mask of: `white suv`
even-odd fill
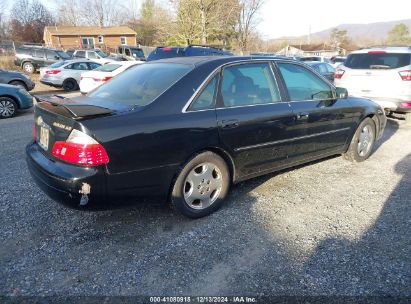
[[[405,114],[407,122],[411,122],[411,46],[409,47],[383,47],[363,49],[355,51],[350,54],[342,65],[336,70],[334,82],[337,87],[342,87],[346,88],[350,96],[362,97],[370,99],[381,105],[387,112],[395,112]]]

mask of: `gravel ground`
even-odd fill
[[[349,163],[338,156],[318,162],[259,178],[234,186],[225,206],[213,215],[197,220],[190,220],[177,215],[164,205],[141,203],[125,209],[97,212],[84,212],[68,209],[47,198],[31,180],[24,159],[24,147],[31,137],[32,112],[28,111],[15,118],[0,121],[0,241],[0,295],[260,295],[336,295],[411,296],[411,272],[410,261],[411,243],[411,127],[404,126],[401,120],[390,119],[386,131],[375,152],[368,161],[358,164]]]

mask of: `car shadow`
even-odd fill
[[[398,121],[393,119],[387,118],[387,122],[382,138],[375,143],[374,152],[380,148],[382,144],[389,141],[393,135],[397,132],[400,127],[400,125]]]

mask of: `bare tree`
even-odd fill
[[[258,23],[257,15],[265,0],[239,0],[240,10],[238,21],[238,45],[241,51],[242,52],[247,50],[249,42],[253,32],[255,30]]]
[[[60,25],[73,26],[78,26],[83,24],[83,22],[82,17],[80,13],[82,10],[81,11],[81,6],[79,2],[79,0],[61,0],[61,1],[58,6],[58,22]]]
[[[30,0],[19,0],[14,2],[13,6],[11,10],[11,30],[13,38],[18,41],[33,42],[42,42],[43,38],[43,32],[45,26],[50,25],[54,23],[54,19],[50,12],[37,0],[28,1]]]

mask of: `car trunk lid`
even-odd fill
[[[37,102],[34,113],[34,118],[33,135],[36,141],[46,154],[50,155],[55,141],[65,141],[69,136],[73,129],[85,131],[85,127],[80,123],[85,120],[103,116],[112,115],[131,109],[123,105],[119,105],[110,101],[97,101],[88,97],[70,99],[55,95],[53,96],[35,96]]]

